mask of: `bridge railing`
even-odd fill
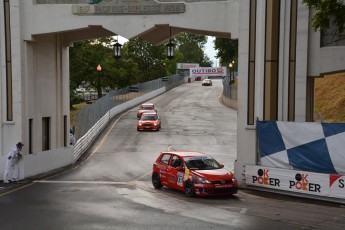
[[[237,100],[237,88],[230,79],[230,76],[226,76],[223,80],[223,95],[228,98],[233,100]]]
[[[127,88],[112,91],[98,100],[91,104],[86,105],[83,109],[79,111],[75,117],[72,125],[75,132],[76,143],[74,147],[74,162],[87,150],[94,140],[116,113],[123,111],[164,92],[180,84],[184,84],[184,76],[180,76],[179,73],[168,77],[161,78],[147,82],[134,85]]]

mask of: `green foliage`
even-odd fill
[[[339,34],[343,32],[344,31],[345,17],[345,6],[343,2],[339,0],[303,0],[304,5],[305,4],[309,7],[315,9],[316,13],[313,18],[312,20],[314,32],[315,30],[319,29],[323,30],[329,28],[332,24],[336,26],[336,33]]]
[[[199,63],[202,67],[212,66],[212,62],[204,53],[204,47],[207,42],[207,37],[203,35],[199,35],[191,33],[181,33],[181,34],[177,36],[174,38],[174,42],[177,48],[175,54],[175,58],[179,61],[177,62],[186,63]]]
[[[70,93],[70,105],[71,109],[73,104],[78,104],[84,102],[85,100],[81,97],[73,90]]]
[[[131,85],[152,80],[176,73],[176,64],[179,62],[194,63],[198,63],[202,66],[211,66],[212,63],[203,51],[207,40],[206,36],[187,33],[182,33],[174,38],[172,42],[176,44],[175,57],[173,60],[166,60],[166,47],[164,43],[156,46],[150,43],[140,39],[133,39],[124,44],[122,48],[122,57],[118,59],[113,58],[113,45],[115,41],[113,37],[107,37],[93,40],[75,41],[69,52],[70,56],[70,82],[71,102],[74,103],[81,101],[78,95],[74,94],[74,90],[80,86],[89,89],[97,89],[98,80],[100,79],[102,88],[118,89],[127,87]],[[97,69],[97,65],[101,65],[102,69],[99,73]]]
[[[238,40],[234,40],[223,38],[216,38],[214,42],[215,51],[216,49],[217,51],[217,58],[220,58],[222,66],[228,66],[228,64],[234,60],[237,64],[238,54]]]
[[[148,42],[141,39],[135,38],[137,39],[130,40],[126,45],[126,51],[129,59],[133,60],[136,64],[139,71],[138,74],[138,78],[139,82],[144,82],[159,78],[164,74],[164,70],[163,61],[165,58],[165,45],[161,45],[155,46]]]

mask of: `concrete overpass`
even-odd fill
[[[12,0],[4,0],[0,7],[1,16],[0,33],[1,86],[0,91],[1,99],[0,156],[0,177],[3,173],[6,153],[19,140],[25,143],[24,152],[33,154],[25,155],[20,178],[28,177],[40,171],[47,171],[71,163],[70,154],[73,150],[68,146],[69,120],[69,48],[75,41],[116,35],[120,35],[129,39],[139,37],[156,44],[164,43],[170,37],[186,31],[212,36],[239,39],[238,139],[238,156],[235,170],[242,186],[244,165],[257,163],[255,119],[291,121],[310,121],[312,116],[313,78],[332,72],[344,71],[345,46],[320,46],[321,32],[313,32],[310,22],[313,12],[304,6],[301,0],[175,0],[105,0],[101,1],[89,0],[34,0],[30,1]],[[32,172],[32,166],[39,170]]]

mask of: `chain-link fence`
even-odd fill
[[[106,113],[114,107],[133,99],[163,87],[171,88],[175,86],[180,81],[184,80],[184,76],[178,74],[170,76],[161,78],[147,82],[134,85],[127,88],[116,90],[110,92],[106,95],[91,104],[86,105],[83,109],[79,111],[73,120],[73,124],[72,124],[76,141],[81,137],[88,132],[89,129],[93,127],[96,122],[100,120]]]
[[[223,80],[223,95],[228,98],[230,99],[237,100],[237,88],[233,83],[233,81],[231,81],[230,76],[225,76]]]

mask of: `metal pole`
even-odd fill
[[[102,96],[101,86],[100,77],[100,72],[98,72],[98,80],[97,84],[98,92],[98,98],[101,98]]]

